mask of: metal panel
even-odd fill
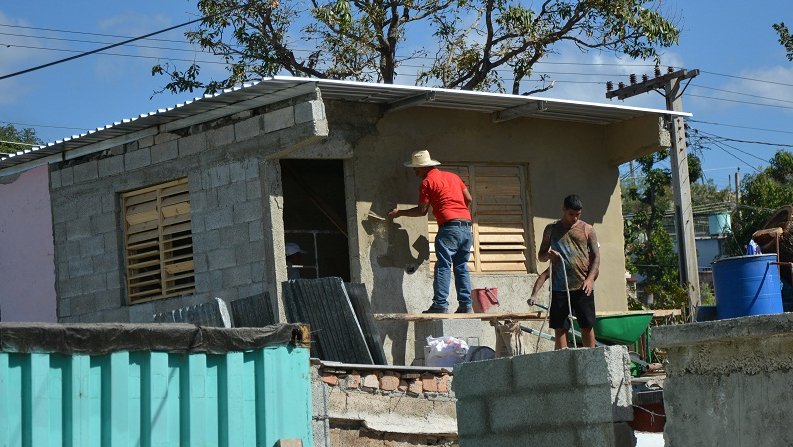
[[[81,148],[113,138],[123,138],[129,134],[162,125],[169,129],[205,121],[234,113],[247,102],[254,102],[260,106],[303,94],[314,87],[320,88],[322,98],[372,103],[389,104],[423,93],[432,93],[435,99],[420,106],[494,113],[529,103],[543,101],[547,107],[547,118],[604,125],[646,115],[692,116],[688,113],[540,97],[386,84],[290,77],[272,77],[253,83],[249,83],[212,95],[207,95],[166,109],[162,109],[113,123],[79,135],[74,135],[52,143],[11,155],[0,154],[0,171],[34,160],[39,160],[55,152],[63,152]],[[85,148],[86,152],[102,150],[98,148]]]
[[[299,279],[282,282],[287,321],[293,322],[309,323],[312,333],[312,354],[320,359],[352,363],[372,364],[373,362],[360,325],[356,317],[341,278],[333,277],[313,279]]]
[[[261,327],[277,323],[270,301],[269,294],[265,292],[264,294],[249,297],[236,300],[230,302],[232,320],[235,327]]]
[[[5,446],[140,446],[165,446],[180,445],[203,446],[273,446],[281,438],[300,438],[305,446],[312,446],[309,354],[307,348],[300,346],[273,346],[246,351],[218,354],[153,352],[149,351],[119,352],[96,356],[49,353],[18,353],[0,352],[0,445]]]
[[[370,305],[370,301],[365,284],[359,283],[343,283],[348,295],[358,321],[360,324],[374,364],[387,365],[388,363],[383,347],[383,343],[371,311]]]

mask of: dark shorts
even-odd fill
[[[594,292],[588,296],[582,290],[570,291],[570,300],[573,310],[573,314],[576,318],[581,328],[593,328],[595,321],[595,311]],[[564,329],[566,330],[570,328],[569,311],[566,292],[558,292],[554,291],[552,296],[549,319],[549,327],[556,329]]]

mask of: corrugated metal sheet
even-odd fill
[[[387,365],[388,363],[383,347],[383,343],[371,311],[369,296],[365,284],[361,283],[343,283],[357,319],[360,325],[374,363],[380,365]]]
[[[287,321],[295,323],[297,322],[309,324],[312,332],[312,356],[325,360],[353,363],[372,364],[373,360],[341,278],[335,277],[290,280],[282,283]]]
[[[274,315],[270,301],[269,294],[265,292],[263,294],[235,300],[230,302],[233,323],[235,327],[263,327],[269,325],[276,324],[277,320]]]
[[[116,139],[122,139],[138,132],[157,132],[156,126],[163,126],[163,130],[176,129],[228,115],[250,108],[258,107],[303,94],[316,88],[320,89],[323,98],[385,104],[396,107],[413,106],[459,109],[498,114],[506,119],[515,116],[535,116],[550,119],[602,124],[607,124],[645,115],[661,115],[692,116],[688,113],[548,98],[420,87],[287,77],[273,77],[250,83],[212,95],[206,95],[170,108],[155,111],[119,121],[94,130],[6,156],[0,154],[0,172],[23,170],[47,162],[54,162],[71,158],[68,151],[75,151],[73,156],[84,155],[79,149]]]
[[[208,326],[230,328],[232,324],[226,303],[221,298],[215,298],[213,301],[157,314],[153,316],[154,323],[189,323],[204,326]]]
[[[217,354],[138,351],[123,351],[100,355],[88,355],[40,352],[0,352],[0,445],[5,446],[227,446],[273,446],[281,438],[301,438],[304,446],[312,446],[310,369],[308,348],[302,346],[284,345]]]

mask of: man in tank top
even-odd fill
[[[583,207],[581,199],[578,195],[569,195],[564,199],[562,218],[546,227],[538,254],[539,262],[552,261],[552,294],[549,319],[549,326],[555,330],[555,349],[562,349],[567,347],[568,332],[570,328],[568,300],[568,291],[570,298],[570,305],[580,327],[584,346],[595,347],[595,335],[593,329],[595,321],[594,282],[598,274],[600,260],[599,247],[594,229],[588,224],[580,219]]]

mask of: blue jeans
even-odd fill
[[[441,225],[435,239],[435,251],[437,259],[435,266],[433,289],[434,288],[433,306],[440,308],[447,308],[451,273],[453,267],[458,304],[467,307],[471,307],[471,291],[470,278],[467,267],[473,240],[471,226]]]

